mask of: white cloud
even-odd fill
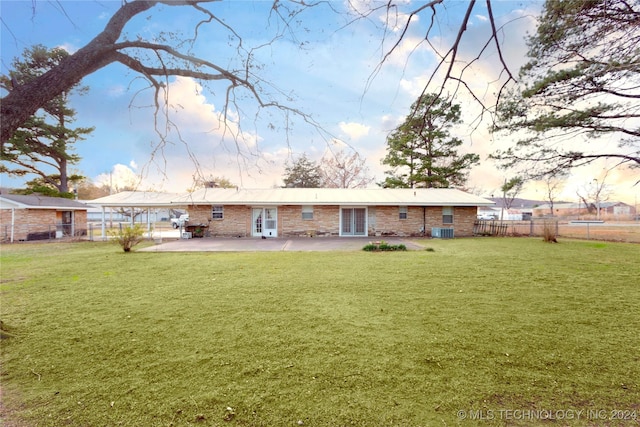
[[[141,177],[135,173],[132,169],[125,165],[121,164],[115,164],[110,172],[108,173],[101,174],[94,178],[94,182],[98,185],[110,187],[113,191],[120,191],[125,188],[129,188],[140,189]],[[135,165],[135,162],[130,162]]]
[[[340,122],[339,125],[340,129],[353,140],[356,140],[368,135],[371,127],[360,123],[356,123],[352,122],[348,123],[344,122]]]
[[[193,79],[188,77],[177,77],[174,81],[169,84],[166,93],[168,100],[170,119],[179,131],[193,134],[208,135],[209,141],[212,136],[221,140],[232,139],[234,145],[249,148],[255,148],[260,139],[255,133],[244,131],[239,125],[240,119],[238,114],[230,104],[225,112],[216,109],[215,105],[209,101],[205,95],[206,92],[202,86]]]
[[[416,24],[419,20],[419,15],[412,15],[399,12],[394,13],[390,13],[379,16],[379,20],[387,27],[392,31],[396,33],[403,31],[406,27],[410,19],[412,24]],[[393,9],[389,11],[391,12],[397,9]]]

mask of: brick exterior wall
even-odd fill
[[[55,239],[56,234],[56,230],[62,230],[62,211],[58,211],[51,209],[15,209],[14,230],[14,241],[37,240],[33,238],[39,234],[41,238],[45,235]],[[11,219],[12,213],[11,209],[0,209],[0,239],[3,241],[10,241],[11,237]],[[87,229],[87,211],[73,211],[74,223],[73,230],[75,236],[86,235]],[[71,227],[66,227],[64,232],[69,232]]]
[[[455,207],[453,213],[453,224],[443,224],[443,207],[407,207],[407,219],[399,219],[399,206],[371,206],[367,208],[368,220],[368,236],[420,236],[425,225],[426,236],[430,236],[432,227],[454,228],[455,237],[473,236],[473,226],[477,213],[477,207]],[[282,237],[291,236],[339,236],[340,218],[340,207],[336,205],[332,206],[313,206],[313,220],[302,219],[302,206],[297,205],[278,206],[278,236]],[[251,236],[251,230],[252,206],[224,206],[223,220],[211,219],[212,206],[190,206],[188,210],[190,217],[189,224],[209,224],[209,234],[214,237],[244,237]]]
[[[308,235],[315,236],[335,236],[339,235],[339,214],[340,216],[339,206],[313,206],[313,219],[302,219],[302,206],[292,205],[288,206],[278,207],[279,235],[286,236],[304,236]]]
[[[247,206],[241,206],[227,205],[223,207],[223,219],[212,219],[212,205],[188,206],[189,225],[202,224],[208,225],[209,235],[213,237],[246,237],[251,235],[251,208]]]
[[[443,207],[407,207],[406,219],[400,219],[400,210],[398,206],[377,206],[368,208],[369,222],[369,236],[420,236],[424,227],[425,235],[430,236],[431,227],[454,228],[455,237],[473,236],[473,225],[477,215],[477,207],[455,207],[453,214],[453,224],[443,224]]]

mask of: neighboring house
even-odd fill
[[[440,229],[448,229],[447,236],[472,236],[479,206],[493,206],[492,201],[454,189],[370,189],[286,188],[249,190],[212,188],[199,190],[174,201],[176,205],[186,205],[190,216],[189,224],[200,224],[208,226],[209,234],[213,236],[271,237],[308,235],[313,236],[378,236],[397,235],[404,236],[431,235],[432,231],[438,233]]]
[[[636,214],[636,210],[634,206],[629,205],[622,202],[604,202],[600,204],[600,210],[601,214],[611,215],[616,216],[630,216]]]
[[[509,209],[506,209],[505,200],[501,197],[497,197],[488,199],[495,202],[495,206],[489,211],[484,208],[479,208],[478,215],[484,218],[492,214],[499,220],[517,221],[528,220],[532,218],[534,207],[538,206],[544,202],[529,199],[517,198],[511,199]]]
[[[87,224],[87,211],[88,207],[84,204],[71,199],[31,195],[0,194],[0,240],[9,242],[58,238],[65,236],[78,236],[86,234]]]

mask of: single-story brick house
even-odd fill
[[[189,224],[206,224],[210,236],[272,237],[295,236],[383,236],[390,235],[411,236],[439,234],[443,237],[472,236],[478,207],[495,205],[492,201],[454,189],[344,189],[310,188],[237,189],[205,188],[172,200],[175,205],[186,206],[190,216]]]
[[[87,211],[88,207],[84,204],[71,199],[32,195],[0,194],[0,240],[9,242],[58,238],[65,236],[78,236],[86,234],[87,226]]]

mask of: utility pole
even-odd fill
[[[599,220],[600,218],[600,189],[601,191],[599,184],[598,179],[594,179],[593,181],[595,181],[596,185],[596,194],[595,192],[597,216],[596,219]]]

